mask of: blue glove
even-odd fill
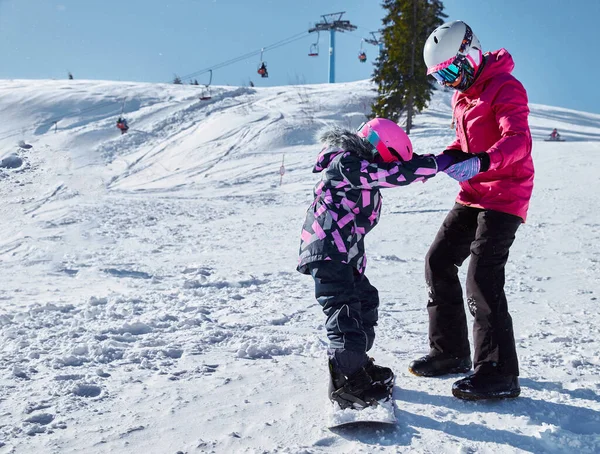
[[[481,160],[477,157],[472,157],[472,158],[452,165],[447,168],[444,172],[449,176],[457,181],[462,182],[470,179],[476,175],[480,172],[481,164]]]
[[[482,153],[472,154],[466,153],[456,150],[446,150],[438,159],[438,165],[441,160],[441,156],[451,156],[455,161],[442,170],[452,178],[460,182],[466,181],[481,172],[484,172],[488,170],[490,166],[490,156],[486,153]]]

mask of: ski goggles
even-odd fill
[[[381,140],[377,132],[370,128],[367,124],[367,122],[363,122],[357,129],[357,133],[360,137],[364,139],[376,150],[378,145]]]
[[[386,154],[387,148],[377,133],[364,121],[357,129],[357,135],[363,139],[370,147],[372,153],[374,157],[382,153]]]
[[[439,84],[453,86],[460,78],[463,73],[466,73],[472,75],[473,71],[473,68],[465,56],[459,55],[443,62],[427,70],[427,74],[433,76]]]

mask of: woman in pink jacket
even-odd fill
[[[456,124],[456,140],[437,158],[438,167],[460,183],[460,190],[454,206],[448,214],[426,256],[426,279],[429,295],[428,301],[430,354],[411,363],[409,370],[420,377],[469,372],[472,365],[462,290],[457,274],[458,267],[470,256],[466,285],[467,305],[474,318],[474,374],[454,383],[452,390],[454,396],[468,400],[517,397],[520,393],[518,378],[519,371],[512,324],[504,291],[506,262],[518,227],[525,221],[533,185],[534,170],[531,155],[531,138],[528,122],[529,113],[527,95],[521,83],[511,75],[514,65],[512,57],[505,49],[483,54],[479,41],[468,25],[459,20],[442,25],[432,32],[425,44],[424,57],[429,73],[442,85],[456,89],[452,102]]]

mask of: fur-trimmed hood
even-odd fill
[[[367,143],[354,132],[347,129],[339,128],[334,128],[318,132],[318,139],[324,146],[317,159],[313,172],[320,172],[327,168],[333,159],[338,155],[345,152],[349,152],[369,161],[373,160],[373,155],[371,149]]]

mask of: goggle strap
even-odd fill
[[[387,147],[387,148],[392,156],[394,157],[399,161],[404,162],[404,161],[398,152],[392,147]]]
[[[451,57],[451,58],[432,67],[427,70],[427,75],[429,75],[444,69],[451,65],[454,61],[456,58],[456,56]]]

